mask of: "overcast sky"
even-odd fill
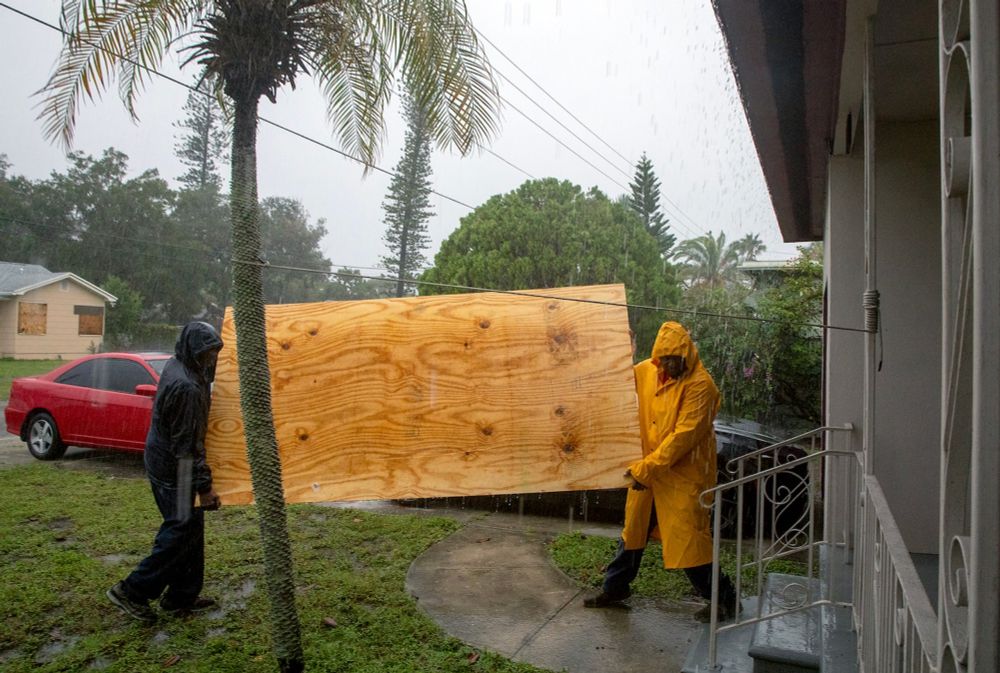
[[[486,47],[494,67],[614,163],[609,164],[569,134],[501,77],[500,94],[607,175],[588,165],[510,107],[504,108],[501,132],[489,149],[534,176],[567,179],[586,188],[596,186],[613,197],[624,192],[640,153],[647,152],[662,183],[663,207],[679,240],[722,229],[731,238],[757,232],[769,248],[762,258],[787,259],[795,247],[782,243],[709,0],[467,0],[475,27],[571,112],[600,136],[600,141],[585,131],[491,46]],[[364,178],[358,165],[338,155],[264,124],[259,131],[259,194],[300,198],[312,217],[326,219],[325,254],[336,266],[377,267],[384,250],[381,204],[390,178],[375,172]],[[15,172],[36,180],[66,167],[63,150],[43,140],[33,93],[47,81],[61,42],[58,34],[0,7],[0,62],[4,63],[0,101],[0,154],[6,154]],[[155,77],[138,100],[139,123],[130,121],[113,86],[97,104],[84,104],[79,115],[74,149],[95,154],[112,145],[128,154],[133,173],[156,167],[172,184],[182,171],[172,152],[177,133],[172,124],[180,118],[187,91]],[[466,158],[436,150],[433,160],[435,190],[476,207],[492,195],[513,190],[528,177],[486,152]],[[324,116],[324,104],[313,82],[303,78],[294,90],[282,89],[275,105],[263,100],[259,114],[326,143],[332,136]],[[429,258],[469,210],[434,195]],[[379,165],[392,170],[401,154],[405,126],[395,106],[387,112],[388,130]],[[59,0],[3,0],[13,6],[55,23]],[[162,70],[191,81],[194,70],[179,71],[177,56],[170,56]]]

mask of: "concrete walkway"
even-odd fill
[[[552,670],[573,673],[652,673],[680,671],[687,653],[701,626],[691,616],[699,605],[631,598],[628,609],[586,609],[580,604],[588,590],[581,590],[550,562],[545,543],[568,526],[565,520],[490,513],[467,521],[462,528],[418,557],[409,570],[406,586],[422,610],[451,635],[471,645]],[[584,533],[617,537],[619,527],[598,525],[584,528]]]

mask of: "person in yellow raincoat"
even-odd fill
[[[636,577],[647,540],[651,535],[662,541],[664,568],[683,568],[699,596],[710,600],[713,551],[708,510],[701,506],[698,499],[701,492],[716,485],[716,445],[713,423],[720,405],[720,394],[712,378],[699,359],[697,348],[684,327],[676,322],[665,322],[660,328],[652,350],[652,357],[634,366],[643,454],[643,458],[630,465],[625,476],[631,487],[627,494],[625,523],[617,554],[607,568],[602,593],[584,599],[585,607],[606,607],[616,605],[630,596],[630,584]],[[737,610],[735,591],[729,578],[723,574],[720,578],[720,620],[731,619]],[[708,621],[710,613],[707,607],[695,615],[701,621]]]

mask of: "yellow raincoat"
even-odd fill
[[[652,358],[634,366],[639,406],[639,417],[644,457],[628,467],[633,477],[649,489],[644,491],[629,490],[626,505],[625,527],[622,536],[627,550],[645,547],[652,506],[655,500],[658,527],[652,534],[662,540],[664,568],[686,568],[712,562],[712,542],[708,510],[701,507],[697,499],[701,491],[716,486],[716,444],[713,425],[720,403],[720,394],[710,375],[700,361],[696,347],[684,327],[677,322],[666,322],[661,326],[652,350]],[[686,359],[685,372],[677,379],[658,380],[657,364],[660,357],[679,355]]]

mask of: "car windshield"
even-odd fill
[[[158,375],[162,375],[163,370],[169,358],[159,358],[157,359],[147,359],[146,362]]]

